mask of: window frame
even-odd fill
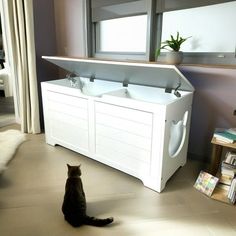
[[[97,27],[96,22],[92,22],[90,17],[90,27],[92,28],[91,41],[90,45],[88,45],[88,50],[90,49],[91,54],[87,54],[91,57],[115,60],[131,60],[152,61],[156,61],[155,53],[156,49],[160,47],[161,44],[163,12],[157,11],[158,0],[147,0],[148,4],[147,17],[147,22],[146,49],[146,53],[140,53],[114,52],[102,52],[98,50],[97,34],[99,34]],[[184,52],[184,59],[182,64],[187,64],[218,65],[236,65],[236,46],[234,52]],[[163,63],[165,58],[166,52],[162,52],[158,58],[158,62]],[[219,3],[225,3],[233,1],[229,1],[225,0],[225,2],[221,1]],[[216,3],[212,3],[208,4],[205,4],[205,6],[209,5],[218,4]],[[193,8],[202,6],[201,4],[198,6],[194,6]],[[187,7],[183,9],[189,9],[193,7]],[[180,9],[171,9],[174,10],[182,10]]]
[[[91,24],[86,28],[91,29],[91,35],[88,35],[92,38],[88,38],[88,56],[98,58],[102,58],[118,60],[132,60],[151,61],[155,60],[155,51],[156,45],[157,31],[155,25],[157,24],[156,19],[157,19],[156,14],[156,0],[146,0],[147,7],[146,11],[141,12],[138,14],[132,14],[121,16],[122,17],[134,16],[139,15],[146,14],[147,16],[147,21],[146,44],[146,52],[144,53],[139,53],[131,52],[133,53],[121,52],[103,52],[99,51],[99,49],[97,41],[97,32],[99,35],[99,32],[97,28],[96,22],[92,22],[91,3],[87,4],[87,9],[89,6],[89,14],[86,15],[90,18],[88,20]]]

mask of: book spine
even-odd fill
[[[228,198],[231,202],[232,203],[234,204],[236,199],[236,179],[234,178],[231,184],[230,188],[228,192]]]

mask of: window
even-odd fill
[[[152,0],[100,0],[102,1],[95,0],[91,0],[91,4],[90,8],[91,12],[90,22],[92,23],[92,28],[91,32],[92,40],[90,41],[92,56],[103,58],[118,59],[127,59],[144,60],[149,57],[149,44],[150,38],[149,38],[151,22],[150,16]]]
[[[236,9],[236,1],[225,3],[208,6],[200,7],[183,10],[179,10],[163,13],[162,37],[161,41],[165,41],[172,34],[176,35],[176,32],[179,31],[181,36],[184,37],[193,36],[185,42],[181,47],[181,49],[184,53],[184,58],[183,63],[204,64],[221,64],[236,65],[236,32],[234,29],[234,22],[236,22],[236,17],[235,13]],[[164,61],[163,53],[159,60]]]
[[[162,41],[169,39],[170,33],[175,35],[178,30],[183,37],[193,36],[189,39],[182,45],[181,50],[185,52],[230,52],[234,52],[236,44],[236,31],[233,29],[235,28],[236,16],[235,12],[236,10],[236,2],[231,2],[227,3],[209,6],[194,8],[190,9],[167,12],[163,14]]]
[[[123,0],[101,1],[92,0],[91,10],[92,14],[90,21],[92,30],[89,38],[88,49],[91,49],[89,55],[101,58],[119,59],[154,60],[156,48],[159,48],[162,42],[169,38],[170,34],[175,35],[178,31],[182,37],[193,36],[181,45],[181,49],[184,53],[184,59],[183,63],[210,64],[223,64],[236,65],[236,33],[234,25],[236,21],[236,1],[224,0],[212,0],[208,1],[204,0],[195,1],[191,0],[167,0],[163,1],[155,0]],[[163,51],[157,59],[161,61],[165,60]]]
[[[97,38],[97,48],[99,52],[104,52],[137,53],[145,53],[146,49],[146,43],[147,21],[147,15],[137,16],[127,17],[109,20],[102,21],[98,23],[97,28],[99,32],[99,38]]]

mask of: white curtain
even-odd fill
[[[12,75],[15,81],[17,93],[16,93],[18,104],[22,132],[29,133],[40,133],[39,109],[38,100],[37,80],[36,71],[36,61],[34,39],[33,10],[32,0],[1,0],[1,3],[4,14],[5,22],[8,34],[7,33],[8,58]]]

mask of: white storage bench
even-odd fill
[[[140,179],[148,187],[158,192],[163,190],[167,181],[179,167],[183,166],[186,162],[192,102],[194,88],[175,66],[170,66],[154,64],[138,63],[116,62],[86,59],[80,59],[60,57],[43,57],[47,60],[77,75],[77,76],[42,83],[42,88],[45,126],[46,142],[51,145],[61,145]]]

